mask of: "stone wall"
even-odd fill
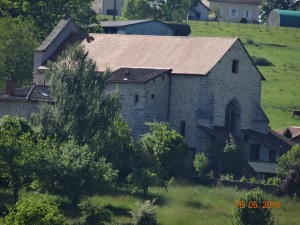
[[[1,118],[6,115],[15,116],[21,116],[27,119],[28,120],[30,119],[30,115],[39,111],[38,103],[34,102],[24,101],[0,101],[0,118]]]

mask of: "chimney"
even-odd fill
[[[13,79],[10,79],[6,80],[5,90],[5,94],[10,96],[11,95],[14,93],[15,89],[15,81]]]

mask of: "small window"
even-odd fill
[[[232,65],[232,73],[238,73],[239,67],[239,61],[237,60],[233,60]]]
[[[151,99],[154,99],[155,97],[155,95],[153,93],[151,96]]]
[[[269,161],[271,162],[275,162],[276,154],[277,153],[273,150],[270,150],[269,153]]]
[[[235,9],[231,9],[231,11],[230,16],[234,18],[238,17],[237,16],[237,10]]]
[[[250,159],[253,160],[260,160],[260,145],[258,144],[251,144],[250,149],[251,147],[251,152]]]
[[[134,98],[134,104],[137,104],[139,100],[139,95],[135,95]]]
[[[185,133],[186,125],[185,121],[181,121],[180,124],[180,134],[184,137],[185,137]]]

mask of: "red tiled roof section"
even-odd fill
[[[224,2],[233,3],[248,4],[260,5],[261,4],[261,0],[207,0],[210,2]]]
[[[72,34],[67,41],[69,44],[79,40],[89,53],[89,57],[93,59],[96,63],[99,71],[104,71],[108,67],[113,71],[123,67],[128,67],[171,68],[174,74],[206,75],[218,62],[239,38],[227,38],[193,37],[155,36],[102,34],[88,34],[90,35]]]
[[[285,133],[287,129],[291,132],[292,136],[291,140],[292,139],[296,137],[300,136],[300,127],[298,126],[290,126],[287,128],[282,128],[278,130],[276,130],[276,132],[282,135],[284,135],[284,133]]]

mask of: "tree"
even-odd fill
[[[188,11],[192,4],[192,0],[166,0],[168,1],[162,0],[125,0],[123,9],[122,16],[128,19],[137,19],[150,18],[162,20],[167,21],[181,21],[186,18]]]
[[[69,197],[72,201],[73,205],[77,203],[80,197],[96,193],[101,187],[111,182],[117,176],[117,171],[113,170],[111,164],[107,163],[105,159],[102,158],[96,161],[94,155],[88,147],[87,145],[81,147],[75,144],[73,140],[63,144],[56,149],[54,144],[49,143],[49,147],[43,146],[44,151],[42,153],[39,169],[36,173],[36,180],[41,188],[51,193],[58,194]]]
[[[233,223],[235,225],[247,225],[251,224],[260,225],[274,225],[274,218],[271,211],[271,208],[263,208],[263,201],[267,202],[268,200],[260,189],[255,189],[241,195],[236,203],[235,210],[234,208]]]
[[[189,154],[189,148],[185,141],[183,137],[174,130],[170,130],[168,124],[164,122],[155,122],[146,124],[149,126],[149,132],[142,136],[140,140],[142,150],[146,157],[149,165],[160,170],[164,173],[166,178],[168,179],[172,176],[177,177],[181,175],[185,175],[187,171],[186,165],[186,161]]]
[[[15,79],[19,85],[28,84],[26,83],[32,84],[33,59],[33,53],[34,49],[38,46],[37,35],[36,36],[37,30],[35,24],[31,21],[27,20],[23,21],[10,18],[0,18],[0,88],[2,89],[4,86],[5,79],[10,78]]]
[[[0,171],[3,177],[9,181],[9,185],[13,190],[13,192],[15,203],[18,199],[18,193],[21,188],[25,185],[31,175],[33,171],[32,164],[32,160],[35,154],[34,144],[35,142],[34,137],[34,133],[27,121],[23,118],[17,117],[4,116],[0,121]]]
[[[141,204],[137,205],[137,208],[133,209],[131,213],[134,220],[134,225],[158,225],[157,220],[156,210],[156,206],[154,205],[155,201],[155,200],[152,201],[148,200]]]
[[[266,22],[270,12],[274,9],[293,10],[297,10],[297,9],[299,6],[299,1],[297,0],[284,0],[286,1],[278,0],[263,0],[261,5],[260,12],[260,17],[263,22]]]
[[[4,218],[4,225],[68,225],[66,218],[59,211],[57,204],[44,197],[34,198],[30,198],[22,198],[18,201],[14,207],[10,208],[8,215]]]
[[[294,164],[299,163],[300,163],[300,144],[293,146],[292,149],[287,152],[283,155],[277,159],[278,163],[277,170],[277,176],[282,179],[283,179],[288,176],[290,170]]]
[[[287,177],[283,180],[280,186],[280,190],[284,191],[283,192],[291,195],[292,194],[300,195],[300,162],[296,162],[290,166]]]
[[[79,25],[83,28],[88,28],[88,26],[92,24],[97,23],[96,16],[95,12],[91,9],[92,0],[53,0],[49,1],[37,0],[16,0],[12,1],[8,0],[2,0],[0,4],[0,16],[10,16],[14,18],[27,19],[33,19],[36,23],[39,29],[42,34],[42,40],[45,36],[49,34],[51,30],[55,27],[58,22],[67,11],[70,16],[77,22],[75,23]]]
[[[208,165],[208,159],[205,155],[204,153],[200,152],[198,152],[195,156],[195,158],[193,162],[193,165],[195,169],[199,176],[200,175],[201,175],[207,167]]]
[[[105,138],[107,131],[114,121],[120,110],[119,93],[115,92],[104,93],[110,74],[109,70],[101,74],[96,71],[96,64],[88,56],[88,54],[82,46],[76,45],[70,47],[63,52],[56,62],[50,63],[48,76],[51,84],[51,96],[55,104],[53,105],[43,105],[39,114],[35,115],[32,120],[34,125],[40,127],[45,136],[53,137],[56,135],[58,141],[63,142],[72,137],[81,146],[88,144],[93,150],[97,150],[95,144],[100,139]]]

